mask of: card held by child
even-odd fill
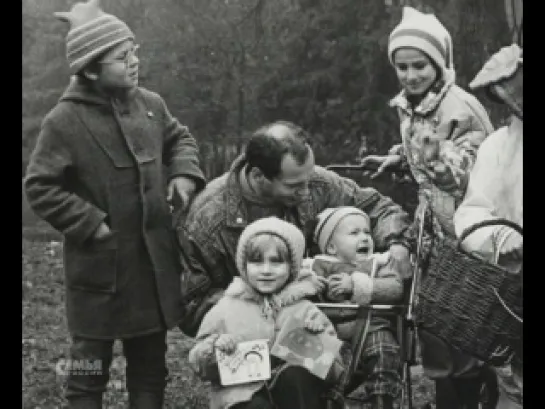
[[[217,349],[215,352],[219,370],[221,384],[225,386],[241,384],[259,381],[267,380],[271,377],[271,373],[269,351],[267,340],[253,340],[239,343],[234,353],[228,355]]]
[[[275,356],[291,364],[303,367],[321,379],[325,379],[333,363],[335,357],[339,351],[342,343],[333,332],[326,331],[319,333],[312,333],[305,329],[304,324],[304,317],[299,314],[295,314],[290,317],[281,330],[278,335],[275,343],[271,349],[271,355]]]

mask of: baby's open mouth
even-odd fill
[[[357,247],[357,251],[356,249],[357,254],[363,254],[367,255],[369,252],[369,246],[367,245],[361,245]]]

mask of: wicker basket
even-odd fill
[[[457,241],[444,240],[440,242],[431,256],[429,268],[424,277],[418,296],[419,301],[416,307],[416,321],[419,327],[442,338],[467,353],[489,363],[500,365],[506,362],[514,355],[522,356],[522,281],[521,275],[511,273],[496,264],[489,263],[476,256],[461,250],[460,243],[470,234],[479,228],[491,225],[505,225],[514,229],[522,235],[522,228],[516,224],[506,220],[492,220],[482,222],[468,228]]]

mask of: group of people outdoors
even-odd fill
[[[420,262],[424,269],[437,239],[459,236],[467,227],[483,220],[505,218],[522,226],[522,49],[514,44],[497,51],[469,86],[486,89],[495,100],[511,108],[510,125],[495,130],[479,100],[456,84],[451,35],[436,17],[405,6],[402,19],[389,36],[388,55],[402,90],[390,103],[399,113],[401,140],[386,156],[369,156],[363,161],[378,164],[378,173],[405,162],[418,185],[419,205],[413,218],[398,204],[371,187],[365,187],[315,164],[310,134],[294,123],[281,120],[261,127],[249,138],[243,152],[224,175],[207,182],[201,169],[196,138],[171,113],[160,95],[139,86],[135,36],[125,22],[101,9],[98,0],[89,0],[55,16],[71,25],[65,41],[72,80],[55,107],[45,117],[23,182],[31,208],[63,235],[67,322],[71,338],[70,359],[102,361],[101,374],[69,373],[65,395],[71,409],[100,408],[108,382],[114,340],[121,340],[127,363],[126,372],[129,407],[136,409],[162,409],[167,378],[167,331],[177,327],[196,341],[187,359],[197,375],[210,383],[210,408],[325,408],[322,393],[337,383],[346,368],[339,354],[325,379],[271,356],[272,376],[268,381],[226,386],[220,383],[214,350],[232,353],[239,342],[265,338],[272,343],[287,319],[297,311],[305,314],[304,330],[313,333],[331,331],[347,343],[353,338],[354,322],[334,325],[312,300],[358,304],[395,303],[403,298],[404,284],[412,275],[411,254],[415,253],[419,224],[424,219],[424,246]],[[522,409],[522,362],[517,360],[500,368],[492,367],[423,330],[418,336],[425,375],[435,382],[436,409],[478,409],[483,385],[492,375],[498,383],[497,409]],[[400,345],[388,320],[372,318],[360,366],[367,375],[363,385],[373,408],[393,409],[402,389]],[[519,274],[522,266],[522,236],[507,227],[487,227],[471,235],[463,243],[464,248]],[[173,221],[170,205],[174,202],[187,216]]]

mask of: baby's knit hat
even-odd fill
[[[125,23],[118,18],[101,10],[99,0],[90,0],[85,3],[80,2],[75,4],[69,12],[59,12],[53,13],[57,18],[70,24],[70,29],[66,37],[66,54],[71,73],[75,74],[102,53],[118,45],[127,40],[134,40],[134,34]]]
[[[305,249],[305,239],[303,233],[294,225],[276,217],[266,217],[258,220],[248,225],[242,232],[238,242],[236,254],[236,263],[240,276],[247,282],[246,264],[248,243],[256,236],[263,234],[270,234],[278,237],[284,241],[289,249],[291,265],[290,272],[290,281],[295,279],[298,275],[301,267]]]
[[[353,215],[360,215],[366,218],[370,225],[370,218],[366,213],[356,207],[346,206],[340,206],[342,207],[328,208],[322,211],[318,216],[318,221],[314,233],[314,240],[318,245],[321,252],[325,253],[328,244],[337,226],[346,216]]]
[[[455,80],[455,75],[453,57],[453,47],[451,35],[436,17],[432,14],[426,14],[406,5],[403,9],[403,14],[401,22],[396,26],[389,36],[388,55],[390,61],[393,66],[394,62],[394,54],[397,49],[404,47],[415,48],[423,52],[436,63],[441,70],[445,80]]]

